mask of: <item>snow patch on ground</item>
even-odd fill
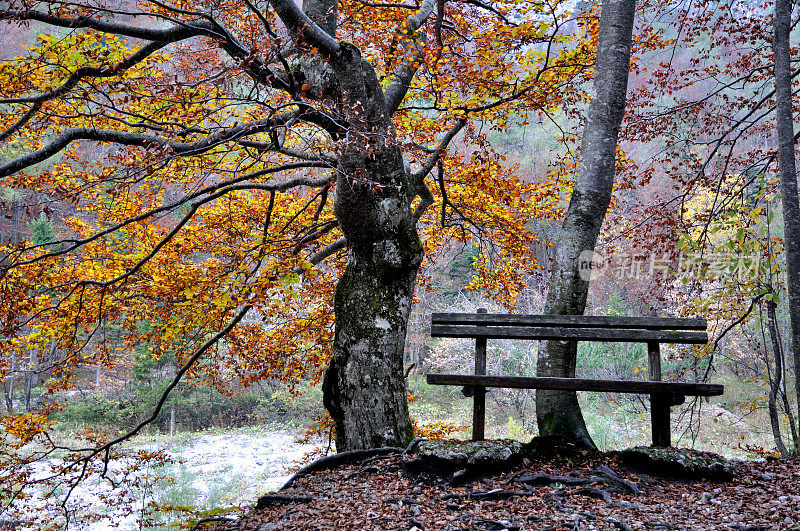
[[[260,495],[280,488],[291,476],[290,469],[306,455],[323,444],[298,444],[297,434],[286,430],[238,430],[220,433],[181,434],[174,437],[162,436],[141,436],[130,441],[127,447],[136,450],[165,450],[175,463],[156,471],[144,471],[139,475],[166,475],[173,478],[172,482],[151,483],[147,490],[140,488],[132,514],[123,507],[115,507],[103,499],[112,492],[106,481],[81,483],[72,494],[67,506],[73,514],[69,528],[81,531],[124,531],[140,529],[138,509],[146,506],[149,501],[207,509],[253,503]],[[25,500],[25,506],[17,507],[18,515],[0,515],[0,520],[9,517],[22,520],[24,529],[37,529],[35,522],[26,528],[24,522],[33,521],[46,504],[41,498],[34,497]],[[34,475],[40,478],[47,476],[51,465],[58,464],[53,460],[36,463]],[[106,519],[88,524],[80,524],[81,514],[106,514]],[[158,525],[151,529],[163,527]]]
[[[306,454],[318,447],[312,444],[300,444],[296,442],[297,435],[287,431],[274,431],[255,434],[227,433],[221,434],[205,434],[193,439],[190,447],[173,453],[168,447],[164,448],[174,458],[183,462],[180,466],[188,472],[198,474],[193,486],[202,492],[207,493],[222,479],[241,476],[251,498],[263,493],[280,488],[292,475],[288,470]]]

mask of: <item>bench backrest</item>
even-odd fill
[[[478,313],[432,313],[431,337],[440,337],[545,340],[589,340],[623,342],[701,344],[708,343],[706,319],[686,318],[671,318],[568,315],[521,315]]]

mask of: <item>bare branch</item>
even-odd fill
[[[318,264],[328,257],[347,247],[347,243],[346,238],[342,237],[311,256],[307,259],[311,264],[316,265]]]
[[[427,20],[436,5],[436,0],[425,0],[416,14],[413,15],[407,19],[408,28],[405,28],[408,36],[420,29]]]
[[[503,13],[493,6],[492,6],[490,2],[484,2],[480,0],[458,0],[461,2],[467,4],[473,5],[480,8],[491,12],[501,19],[502,21],[510,26],[518,26],[518,24],[512,21],[506,17]]]
[[[266,32],[272,37],[277,39],[278,35],[274,31],[263,13],[249,0],[243,0],[248,8],[252,12],[258,17],[262,24]]]
[[[272,151],[284,154],[301,160],[314,161],[324,161],[332,165],[336,164],[337,160],[336,156],[330,153],[320,153],[296,149],[280,145],[276,146],[274,142],[261,142],[243,139],[236,142],[245,147],[266,151]]]
[[[434,204],[434,198],[432,193],[423,180],[420,180],[417,184],[416,189],[416,193],[420,198],[420,202],[414,210],[413,215],[415,221],[419,221],[427,208]]]
[[[218,25],[209,20],[198,20],[181,23],[164,29],[152,29],[145,27],[130,26],[125,24],[104,21],[86,16],[76,17],[68,17],[58,16],[35,10],[8,10],[0,12],[0,20],[29,20],[36,21],[59,27],[78,29],[89,28],[108,33],[150,41],[167,42],[174,42],[196,36],[208,36],[218,38],[225,37],[217,31]]]

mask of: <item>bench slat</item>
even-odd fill
[[[465,338],[484,337],[492,339],[564,340],[600,340],[624,342],[642,342],[655,341],[667,343],[704,344],[709,341],[706,332],[658,330],[640,330],[597,328],[543,327],[511,326],[490,326],[439,324],[433,324],[431,330],[431,337],[442,337]]]
[[[510,388],[608,392],[643,394],[664,393],[673,393],[692,396],[718,396],[723,394],[724,385],[698,383],[676,382],[609,380],[599,380],[572,378],[474,375],[446,374],[427,374],[426,379],[430,385],[449,385],[497,387]]]
[[[501,314],[449,313],[432,313],[432,324],[499,326],[505,325],[522,326],[551,327],[577,327],[637,329],[652,330],[707,330],[707,319],[694,318],[605,316],[567,315],[523,315]]]

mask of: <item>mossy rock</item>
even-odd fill
[[[425,479],[444,479],[450,482],[464,481],[490,473],[492,474],[509,469],[520,464],[525,456],[525,446],[518,441],[508,440],[473,441],[438,440],[422,440],[406,458],[403,465],[405,470],[414,477]]]
[[[543,435],[535,437],[525,445],[525,457],[535,462],[545,462],[567,460],[572,460],[592,454],[598,453],[579,446],[572,441],[560,435]]]
[[[730,481],[736,473],[738,467],[737,463],[716,454],[687,449],[639,447],[629,449],[619,452],[620,461],[627,466],[655,476],[691,480],[703,479],[713,481]]]

